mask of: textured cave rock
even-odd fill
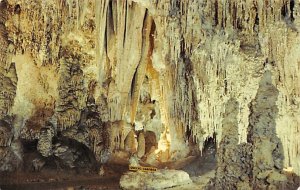
[[[144,156],[145,154],[145,146],[146,142],[145,141],[145,137],[143,132],[141,132],[140,134],[139,132],[138,139],[138,143],[137,154],[139,158],[140,156],[140,158]]]
[[[39,141],[38,139],[37,149],[41,154],[42,156],[47,157],[51,155],[52,155],[52,139],[54,136],[54,131],[51,125],[46,127],[45,127],[40,130]]]
[[[59,70],[59,74],[60,74],[58,90],[59,90],[59,97],[56,108],[56,112],[57,124],[58,130],[62,131],[75,125],[80,119],[80,113],[84,106],[85,102],[83,80],[83,73],[80,67],[79,58],[72,54],[68,56],[68,52],[63,50],[64,58],[61,62]]]
[[[237,118],[239,106],[238,102],[232,98],[228,100],[225,106],[225,112],[226,116],[224,117],[222,131],[222,137],[218,151],[217,158],[218,166],[216,172],[216,178],[215,189],[251,189],[252,163],[251,164],[252,157],[251,156],[252,149],[252,145],[244,143],[238,145],[238,122]]]
[[[22,158],[21,150],[13,148],[21,139],[27,143],[38,142],[34,150],[44,159],[54,156],[70,168],[74,167],[78,156],[76,148],[65,144],[61,141],[69,139],[89,149],[99,164],[123,158],[126,162],[131,155],[138,156],[144,163],[156,165],[184,159],[190,155],[205,150],[205,142],[212,137],[216,141],[218,162],[214,181],[217,189],[225,186],[235,188],[263,188],[274,185],[280,185],[284,178],[281,171],[285,168],[292,168],[293,173],[300,175],[300,108],[300,53],[300,39],[299,35],[300,23],[300,2],[293,0],[270,1],[252,0],[181,0],[148,0],[101,0],[97,1],[83,0],[42,1],[30,0],[1,0],[0,7],[0,119],[13,118],[8,127],[1,124],[0,129],[1,158],[4,164],[2,170],[14,170]],[[13,165],[8,160],[18,160]]]
[[[251,156],[253,163],[253,169],[252,174],[254,177],[254,188],[265,188],[270,184],[278,183],[286,181],[286,177],[281,174],[283,167],[284,153],[283,155],[282,141],[277,137],[276,130],[276,124],[275,120],[278,113],[278,109],[276,105],[276,101],[278,96],[278,91],[272,83],[271,72],[266,71],[263,76],[260,82],[256,97],[251,103],[250,107],[251,113],[249,120],[250,122],[248,136],[248,142],[253,145],[253,151]]]
[[[278,96],[278,91],[272,83],[271,71],[266,71],[261,79],[255,99],[251,102],[250,107],[251,113],[249,117],[250,124],[249,122],[247,143],[238,144],[238,123],[237,119],[239,103],[233,99],[229,100],[226,105],[225,112],[226,116],[223,120],[222,137],[218,151],[218,167],[216,173],[216,182],[215,187],[218,189],[263,189],[281,187],[287,179],[282,173],[284,158],[282,144],[276,133],[276,124],[275,120],[278,113],[278,109],[276,105],[276,101]]]
[[[18,169],[22,166],[22,146],[19,140],[14,139],[13,136],[13,131],[12,124],[11,122],[12,118],[6,118],[1,120],[0,121],[0,140],[1,138],[0,145],[0,171],[3,172],[9,172],[14,171]]]
[[[121,180],[120,181],[120,186],[124,189],[140,189],[142,186],[146,189],[165,189],[173,187],[177,187],[179,186],[183,187],[190,183],[192,183],[192,181],[187,173],[183,171],[173,170],[161,170],[163,171],[158,171],[151,173],[146,173],[138,172],[136,173],[130,172],[122,176]]]
[[[7,8],[8,6],[6,1],[1,1],[0,4],[1,13],[0,14],[0,48],[1,46],[0,53],[0,82],[1,86],[0,95],[0,119],[1,119],[10,114],[14,101],[14,97],[16,96],[17,76],[16,72],[15,63],[12,63],[12,56],[14,52],[14,47],[13,43],[10,42],[8,36],[8,32],[5,24],[8,16],[8,12]]]

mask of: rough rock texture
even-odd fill
[[[1,88],[0,93],[0,119],[4,119],[3,118],[11,113],[11,109],[13,105],[15,96],[16,96],[17,77],[15,63],[12,63],[12,57],[14,53],[14,47],[13,43],[9,42],[8,33],[5,24],[9,14],[7,8],[8,6],[6,1],[1,1],[0,4],[0,11],[1,9],[0,18],[0,84]]]
[[[22,152],[20,142],[14,138],[14,129],[12,123],[13,119],[14,118],[10,116],[11,112],[11,108],[13,104],[16,93],[16,89],[17,77],[14,63],[11,63],[11,54],[12,48],[7,39],[7,34],[5,26],[6,14],[7,5],[6,2],[0,2],[0,11],[1,9],[0,18],[0,78],[1,78],[0,82],[1,86],[0,93],[0,172],[8,172],[14,171],[19,168],[22,164]]]
[[[239,106],[237,100],[231,99],[227,102],[225,112],[226,116],[223,120],[222,137],[218,151],[218,167],[216,172],[215,185],[216,189],[263,189],[281,187],[287,179],[282,173],[284,156],[281,142],[276,133],[276,124],[275,120],[277,116],[278,110],[276,103],[278,95],[278,91],[272,83],[271,71],[266,71],[263,75],[255,98],[250,105],[251,114],[249,118],[250,123],[248,129],[248,134],[247,143],[238,144],[238,123],[237,118]]]
[[[140,156],[140,158],[144,156],[145,152],[145,137],[143,132],[141,132],[140,134],[139,132],[138,139],[138,143],[137,154],[139,158]]]
[[[244,143],[238,145],[238,122],[237,118],[239,107],[238,103],[235,99],[231,99],[226,103],[225,114],[223,121],[222,133],[222,137],[218,151],[217,157],[218,165],[216,172],[215,187],[217,189],[251,189],[251,184],[250,182],[252,174],[252,160],[251,156],[252,149],[252,145]]]
[[[276,105],[276,101],[279,93],[275,86],[272,83],[271,72],[268,71],[264,73],[263,77],[260,82],[256,97],[251,103],[250,106],[251,113],[249,120],[250,122],[247,142],[253,144],[253,151],[251,156],[253,163],[253,169],[252,174],[254,177],[254,188],[266,188],[270,184],[286,181],[286,177],[284,175],[280,174],[283,168],[283,162],[284,158],[282,144],[280,140],[276,134],[276,124],[275,120],[278,113],[278,109]]]
[[[0,120],[0,168],[0,172],[14,171],[18,169],[22,166],[22,146],[19,140],[14,140],[13,137],[13,130],[12,125],[10,119],[5,118],[7,119]]]
[[[105,161],[117,151],[137,152],[141,157],[144,152],[142,137],[136,136],[145,130],[145,154],[141,159],[151,162],[166,162],[186,158],[195,147],[201,152],[205,147],[205,141],[215,135],[220,154],[220,166],[232,162],[226,158],[233,154],[238,158],[245,157],[246,161],[233,165],[232,169],[241,165],[246,172],[250,158],[253,183],[264,186],[267,176],[273,175],[278,177],[282,168],[292,168],[294,173],[300,175],[300,108],[300,78],[299,74],[300,58],[299,50],[300,2],[295,0],[266,1],[258,0],[162,0],[158,1],[150,0],[81,0],[44,1],[30,0],[1,0],[0,5],[0,119],[13,115],[12,131],[14,138],[32,142],[39,140],[40,153],[50,155],[50,137],[46,137],[44,129],[50,122],[53,127],[54,138],[75,140],[91,150],[98,161]],[[228,115],[235,121],[231,130],[235,134],[223,134],[222,129]],[[238,103],[233,115],[226,113],[227,101],[232,98]],[[266,85],[262,82],[266,71],[271,74]],[[66,156],[57,153],[62,158],[72,160],[76,156]],[[5,135],[0,141],[6,144],[7,140]],[[261,158],[262,151],[267,153],[266,158]],[[225,141],[231,142],[227,151]],[[149,138],[147,132],[156,136]],[[218,174],[227,176],[219,170]],[[193,143],[197,145],[191,147],[189,143]],[[271,100],[271,108],[267,106]]]
[[[46,127],[45,127],[41,129],[37,146],[37,150],[41,153],[42,156],[47,157],[51,155],[52,155],[52,139],[54,136],[54,131],[51,125]]]
[[[55,115],[57,122],[58,130],[62,131],[75,125],[80,119],[80,115],[81,111],[84,107],[85,102],[83,80],[83,73],[80,67],[79,59],[72,52],[76,51],[66,50],[62,50],[64,55],[64,59],[63,59],[60,65],[59,72],[60,77],[58,83],[59,81],[58,91],[59,89],[59,98],[57,102],[56,109],[56,115]],[[66,51],[71,51],[69,55]]]
[[[172,187],[188,185],[190,183],[192,183],[192,181],[189,177],[189,176],[186,172],[178,170],[161,170],[159,171],[146,173],[142,172],[129,172],[122,176],[120,181],[120,185],[122,189],[154,189],[164,189]]]

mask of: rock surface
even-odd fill
[[[126,189],[165,189],[178,186],[183,186],[192,183],[192,181],[189,177],[189,176],[186,172],[178,170],[159,170],[152,173],[152,172],[146,173],[148,172],[129,172],[122,176],[120,182],[120,184],[121,188]]]
[[[201,153],[206,147],[207,140],[213,138],[218,150],[218,168],[216,174],[217,181],[236,187],[240,181],[261,187],[284,180],[281,170],[290,167],[295,174],[300,175],[300,87],[300,52],[300,2],[293,0],[270,1],[254,0],[148,0],[80,0],[44,1],[30,0],[0,0],[0,121],[10,118],[9,128],[0,125],[0,145],[3,150],[0,156],[4,160],[6,154],[15,155],[22,160],[22,155],[17,151],[11,152],[13,142],[21,140],[34,146],[34,150],[40,153],[44,158],[53,156],[65,160],[66,164],[73,168],[77,150],[70,146],[53,146],[64,141],[74,141],[89,150],[100,164],[115,159],[111,155],[117,156],[119,151],[125,154],[119,157],[128,158],[135,153],[148,164],[156,164],[183,159],[194,153]],[[45,129],[50,124],[52,130]],[[240,180],[238,173],[243,174]]]

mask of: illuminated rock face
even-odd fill
[[[146,189],[165,189],[174,187],[181,188],[182,188],[191,183],[192,183],[192,181],[189,177],[189,176],[186,172],[178,170],[160,170],[162,171],[148,172],[130,172],[123,176],[120,180],[120,185],[122,188],[127,190],[132,189],[136,190],[141,188],[142,187]]]
[[[257,140],[247,140],[253,124],[253,115],[257,114],[261,119],[259,125],[268,125],[269,119],[258,112],[254,113],[251,106],[260,90],[259,85],[263,75],[267,70],[272,76],[269,81],[277,90],[277,98],[270,113],[277,115],[272,118],[272,137],[265,139],[275,151],[272,143],[282,141],[283,167],[292,167],[295,173],[300,174],[300,108],[300,69],[299,7],[299,1],[290,0],[272,1],[234,0],[230,1],[208,0],[123,0],[97,0],[31,1],[2,0],[0,8],[0,74],[1,78],[0,117],[13,116],[14,140],[18,137],[29,140],[40,139],[41,130],[50,122],[56,136],[58,132],[83,144],[93,151],[97,160],[101,160],[101,155],[110,155],[112,151],[128,149],[132,154],[160,156],[159,161],[175,160],[186,157],[190,151],[187,142],[193,141],[201,151],[204,147],[205,140],[216,135],[217,147],[222,147],[224,120],[227,115],[225,104],[233,97],[239,105],[236,109],[234,146],[241,146],[246,142],[250,146],[256,146]],[[156,134],[156,140],[146,137],[149,132]],[[253,148],[254,163],[258,159],[255,152],[260,150]],[[45,154],[50,154],[51,150],[45,150]],[[276,167],[277,161],[272,159]]]

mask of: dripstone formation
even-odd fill
[[[160,168],[175,168],[195,156],[205,155],[211,141],[217,149],[215,176],[209,181],[214,189],[265,189],[284,188],[288,180],[284,171],[300,176],[300,53],[300,16],[300,1],[294,0],[149,0],[0,0],[0,171],[22,171],[30,167],[37,171],[54,166],[61,169],[87,168],[90,173],[105,164],[128,164],[130,159],[137,159],[142,164]]]

